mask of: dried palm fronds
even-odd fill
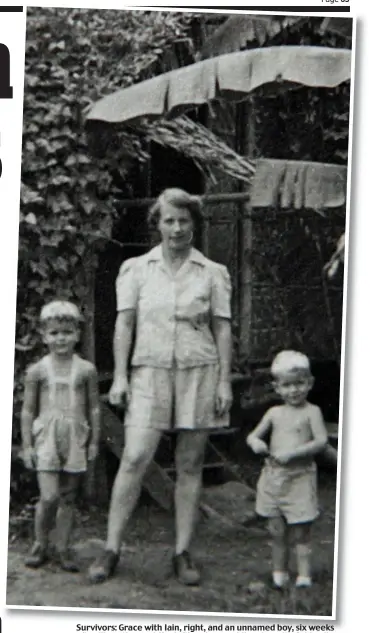
[[[172,120],[163,120],[153,123],[142,123],[138,129],[147,139],[155,142],[165,147],[170,147],[192,159],[202,171],[206,172],[208,176],[213,177],[213,170],[217,170],[239,180],[250,183],[255,172],[254,164],[233,150],[221,139],[204,126],[191,120],[184,115]]]
[[[149,159],[148,142],[152,141],[164,147],[172,148],[181,154],[193,160],[199,169],[213,181],[218,180],[213,173],[217,171],[244,182],[251,183],[255,170],[254,164],[236,152],[219,137],[204,126],[183,115],[171,120],[162,119],[155,122],[144,120],[131,125],[112,126],[99,122],[94,122],[94,127],[88,135],[89,145],[92,155],[102,159],[124,175],[135,161],[144,162]]]

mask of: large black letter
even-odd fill
[[[10,85],[10,54],[8,49],[6,45],[0,43],[0,99],[11,99],[13,96],[13,89]]]

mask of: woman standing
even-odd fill
[[[204,452],[210,429],[228,425],[228,414],[232,400],[230,377],[231,350],[230,303],[231,286],[229,275],[225,267],[208,259],[192,246],[193,234],[202,220],[200,199],[180,189],[166,189],[149,211],[149,223],[158,229],[162,243],[144,255],[124,262],[117,278],[117,316],[114,338],[114,379],[110,392],[110,403],[117,406],[124,403],[127,408],[125,419],[125,447],[113,488],[108,521],[108,533],[105,551],[88,569],[91,582],[102,582],[112,575],[118,562],[123,532],[139,497],[143,476],[155,453],[163,432],[170,429],[177,430],[175,463],[177,472],[175,498],[176,543],[173,561],[175,574],[180,582],[191,585],[200,583],[200,575],[191,558],[189,552],[201,489]],[[130,381],[128,377],[128,363],[135,331],[135,336]]]

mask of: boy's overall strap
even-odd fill
[[[51,408],[55,407],[56,401],[56,383],[54,369],[53,369],[51,356],[45,356],[45,365],[49,390],[49,403]]]
[[[74,353],[72,360],[71,373],[70,371],[69,384],[70,406],[73,411],[75,406],[76,390],[76,382],[78,371],[78,357]]]
[[[54,369],[51,356],[47,356],[45,360],[47,377],[49,388],[49,396],[50,406],[52,407],[56,406],[56,396],[57,384],[62,382],[68,385],[69,393],[70,406],[72,410],[75,405],[75,385],[78,372],[78,360],[76,355],[74,353],[72,360],[71,370],[69,376],[65,379],[57,378]]]

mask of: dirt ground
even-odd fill
[[[31,570],[24,567],[24,558],[31,543],[32,523],[24,524],[22,529],[11,519],[8,565],[7,606],[16,605],[116,609],[251,614],[286,614],[328,616],[332,615],[332,578],[334,547],[335,503],[335,474],[321,473],[319,486],[322,513],[314,528],[314,548],[313,553],[315,586],[308,590],[295,590],[293,585],[280,594],[269,587],[269,539],[263,522],[247,527],[232,527],[213,518],[202,516],[199,523],[193,549],[194,557],[202,572],[203,581],[200,587],[186,588],[176,582],[171,573],[173,534],[172,516],[160,509],[147,499],[143,499],[133,517],[129,527],[123,553],[115,576],[103,585],[90,585],[86,577],[86,568],[103,546],[106,523],[106,512],[96,508],[80,509],[74,536],[76,555],[81,563],[81,574],[68,574],[61,571],[52,561],[40,570]],[[240,488],[229,483],[205,489],[206,502],[217,497],[219,506],[224,494],[227,503],[231,503],[228,517],[240,520],[240,512],[244,502],[240,496]],[[294,559],[291,566],[294,578]]]

